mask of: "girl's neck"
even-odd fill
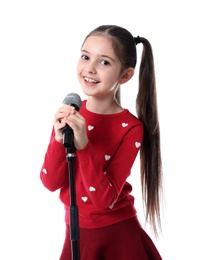
[[[108,100],[96,99],[92,98],[94,97],[88,97],[86,105],[86,109],[94,113],[101,114],[114,114],[119,113],[123,111],[123,108],[119,105],[115,99],[107,101]]]

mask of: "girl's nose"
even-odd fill
[[[88,73],[92,73],[95,74],[96,72],[96,64],[93,62],[89,62],[87,66],[86,65],[86,70]]]

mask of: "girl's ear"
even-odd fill
[[[119,84],[123,84],[130,80],[134,74],[134,68],[131,67],[129,68],[125,71],[124,71],[119,80]]]

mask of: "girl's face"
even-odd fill
[[[81,51],[81,56],[78,62],[77,69],[77,73],[80,84],[84,93],[88,96],[98,97],[113,96],[115,92],[119,82],[120,78],[121,64],[119,60],[115,54],[113,49],[111,40],[104,36],[90,36],[85,41]]]

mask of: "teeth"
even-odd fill
[[[95,83],[98,81],[85,77],[84,79],[88,82]]]

